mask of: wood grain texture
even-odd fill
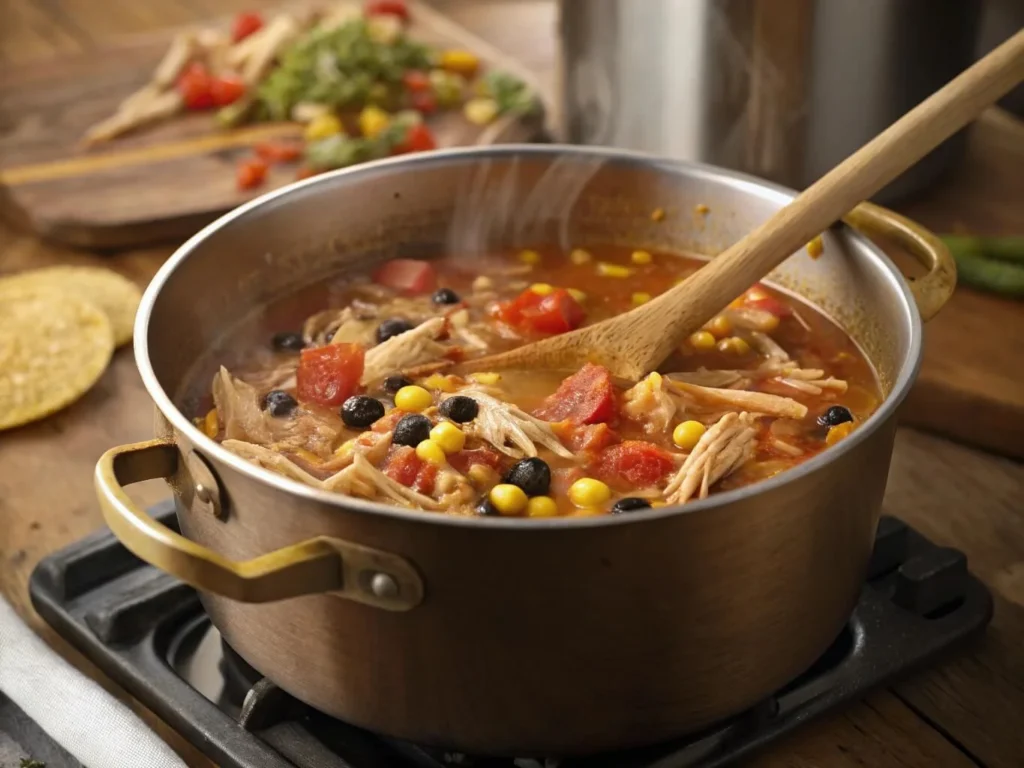
[[[24,67],[6,68],[0,75],[0,183],[6,188],[0,203],[9,216],[50,240],[81,247],[106,248],[135,246],[187,236],[218,215],[295,178],[296,165],[272,166],[266,184],[253,191],[238,191],[235,181],[235,167],[262,135],[299,135],[299,126],[258,126],[230,131],[219,130],[211,113],[181,115],[87,150],[80,145],[85,129],[113,113],[121,100],[145,83],[168,46],[174,32],[168,30],[70,57]],[[505,120],[485,128],[473,126],[456,110],[431,116],[428,121],[441,147],[534,140],[543,128],[542,119]],[[464,47],[476,51],[487,66],[512,71],[531,81],[533,74],[428,6],[415,6],[410,35],[437,47]],[[118,28],[135,33],[146,28],[153,11],[144,3],[124,18]],[[71,6],[80,21],[65,20],[66,25],[77,30],[90,27],[77,3]],[[182,25],[187,18],[179,5],[171,3],[173,24]]]
[[[900,431],[885,506],[938,540],[967,550],[971,565],[997,592],[996,618],[983,643],[837,714],[809,724],[745,764],[763,768],[955,768],[978,765],[1020,766],[1020,689],[1024,674],[1024,534],[1021,530],[1022,466],[912,430]],[[152,436],[152,411],[128,350],[121,350],[96,389],[71,408],[46,421],[0,436],[0,591],[47,640],[89,674],[104,680],[95,669],[49,631],[28,605],[27,577],[40,557],[95,530],[102,524],[91,488],[91,468],[101,452],[112,445]],[[106,46],[118,24],[134,32],[147,29],[139,13],[150,13],[153,26],[176,24],[183,6],[189,21],[268,3],[264,0],[164,0],[142,4],[120,1],[97,4],[89,0],[9,0],[6,6],[23,18],[33,15],[35,27],[20,26],[16,42],[10,27],[0,23],[0,61],[21,63]],[[1024,147],[976,128],[969,158],[948,180],[905,211],[941,232],[959,223],[969,231],[997,234],[1024,231]],[[1003,316],[1018,325],[977,335],[989,306],[987,297],[960,289],[946,310],[930,325],[923,380],[934,357],[948,358],[950,369],[975,371],[968,383],[987,398],[992,390],[984,378],[986,369],[1012,371],[1020,362],[1020,305],[1007,304]],[[437,0],[437,5],[459,21],[545,69],[551,65],[553,5],[549,0]],[[0,272],[63,263],[107,264],[143,285],[171,251],[169,247],[135,250],[106,259],[46,243],[0,225]],[[209,768],[212,764],[136,703],[140,712],[195,767]],[[165,494],[156,484],[132,487],[141,503],[153,502]],[[942,733],[949,734],[979,759],[969,758]],[[975,318],[977,328],[960,332],[965,318]],[[89,30],[80,40],[69,29]]]

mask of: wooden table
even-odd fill
[[[810,724],[747,763],[760,768],[968,768],[1021,768],[1024,756],[1024,467],[923,433],[904,429],[899,434],[885,503],[887,512],[900,516],[938,542],[964,549],[972,569],[993,589],[996,615],[986,637],[940,664],[874,694],[839,713]],[[26,586],[31,569],[42,556],[102,526],[90,481],[94,462],[106,447],[151,437],[152,411],[128,349],[123,349],[98,386],[73,407],[41,423],[0,435],[0,591],[38,631],[83,669],[99,678],[97,671],[44,626],[29,604]],[[263,5],[270,0],[165,0],[146,2],[75,0],[6,0],[0,34],[0,65],[27,62],[102,46],[117,37]],[[466,26],[542,72],[551,73],[554,56],[554,8],[551,0],[437,0],[436,4]],[[107,256],[70,252],[0,225],[0,273],[57,263],[108,264],[144,285],[172,249],[164,247]],[[958,175],[936,193],[943,201],[930,209],[928,199],[915,203],[914,212],[939,217],[958,196]],[[138,705],[139,710],[194,766],[209,766],[209,762]],[[137,489],[140,500],[150,502],[165,495],[159,485]],[[1018,221],[1024,231],[1024,199],[1017,198]],[[110,681],[103,683],[127,699]]]

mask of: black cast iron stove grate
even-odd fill
[[[134,558],[110,533],[99,533],[43,560],[31,576],[30,591],[36,609],[54,629],[223,768],[553,768],[717,768],[738,759],[811,718],[857,698],[897,676],[932,661],[940,652],[982,631],[991,617],[992,603],[988,589],[969,573],[963,553],[935,545],[894,517],[881,518],[869,577],[850,621],[830,649],[809,670],[760,705],[702,733],[641,750],[583,758],[493,758],[458,755],[373,734],[331,718],[290,697],[261,676],[219,640],[193,589]],[[172,502],[150,510],[164,523],[176,528]]]

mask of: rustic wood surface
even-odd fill
[[[1024,466],[908,428],[899,432],[885,510],[903,518],[937,541],[966,551],[971,568],[990,586],[996,599],[995,620],[984,638],[941,663],[803,728],[746,763],[759,768],[1019,768],[1024,750],[1024,519]],[[152,433],[152,410],[128,350],[121,350],[100,383],[74,406],[43,422],[0,436],[0,591],[45,638],[91,675],[97,671],[46,628],[29,604],[26,585],[31,569],[42,556],[95,530],[102,522],[92,492],[91,471],[100,453],[110,445],[148,438]],[[271,4],[260,0],[165,0],[142,3],[84,0],[7,0],[0,30],[0,66],[19,65],[102,49],[118,37],[218,16],[243,8]],[[959,225],[980,232],[1020,232],[1024,227],[1021,153],[1003,145],[997,136],[976,136],[967,162],[943,185],[907,210],[939,230]],[[950,307],[929,326],[928,361],[922,378],[938,376],[937,359],[973,393],[989,393],[991,385],[976,367],[985,354],[1006,377],[1008,392],[1020,394],[1021,336],[989,319],[998,317],[1021,333],[1021,305],[999,304],[1004,313],[985,316],[992,302],[960,289]],[[550,0],[438,0],[433,4],[539,71],[550,71],[553,60],[554,9]],[[108,258],[49,244],[7,226],[0,226],[0,273],[56,263],[104,263],[144,284],[170,252],[169,246],[131,251]],[[180,751],[190,765],[209,767],[203,756],[136,704],[148,721]],[[939,408],[928,418],[970,420],[974,414],[953,409],[948,400],[920,403],[919,408]],[[151,502],[165,496],[160,485],[151,484],[136,490],[140,502]],[[108,688],[128,699],[107,680]]]
[[[7,117],[0,138],[0,182],[7,191],[0,201],[12,216],[48,240],[74,246],[96,248],[133,247],[185,237],[226,211],[269,190],[295,181],[298,162],[271,166],[266,183],[253,190],[238,190],[234,170],[256,141],[301,136],[301,126],[285,123],[245,126],[228,131],[219,128],[212,113],[184,113],[87,149],[81,142],[87,128],[116,112],[118,103],[146,83],[177,32],[170,29],[142,34],[130,41],[87,52],[0,70],[0,101]],[[484,128],[472,125],[459,111],[443,111],[427,119],[440,146],[447,147],[484,143],[530,141],[537,137],[543,122],[537,118],[500,120]],[[410,34],[417,40],[441,48],[468,48],[478,53],[485,65],[530,76],[522,66],[426,5],[413,14]],[[210,23],[227,28],[229,17]]]

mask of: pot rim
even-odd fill
[[[228,451],[193,425],[166,394],[149,361],[148,329],[153,307],[165,283],[194,250],[220,229],[297,190],[337,183],[337,179],[354,179],[391,166],[426,167],[460,161],[527,155],[554,158],[566,155],[639,164],[671,174],[683,171],[694,178],[725,183],[743,191],[769,197],[784,206],[798,194],[795,190],[743,173],[708,164],[665,158],[641,151],[559,144],[505,144],[489,147],[462,147],[372,161],[302,180],[259,196],[216,219],[187,240],[162,265],[145,290],[134,323],[134,349],[137,366],[150,398],[172,426],[205,454],[260,483],[311,501],[355,512],[379,515],[421,524],[483,527],[527,531],[641,523],[675,515],[710,512],[740,500],[799,481],[855,448],[892,416],[908,393],[920,367],[922,355],[922,321],[905,277],[885,253],[866,237],[844,224],[845,233],[866,249],[903,300],[903,309],[911,329],[907,353],[889,394],[874,413],[846,439],[805,462],[765,480],[680,505],[648,509],[627,516],[611,515],[584,517],[526,518],[477,517],[427,513],[316,489],[259,467]]]

